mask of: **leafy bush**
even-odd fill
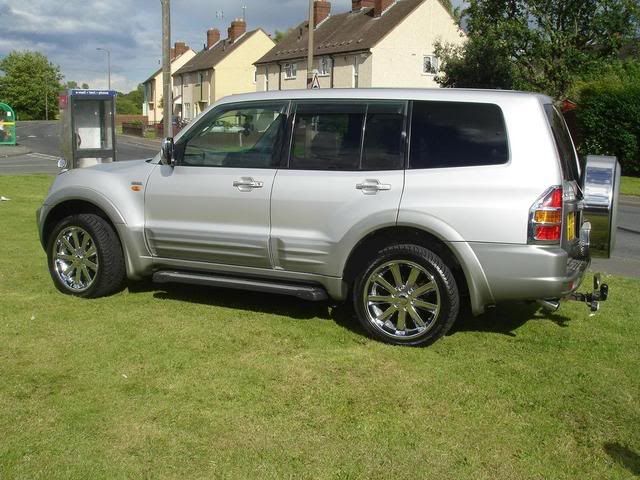
[[[616,155],[621,163],[623,175],[640,176],[640,63],[630,63],[622,66],[612,67],[610,71],[598,80],[584,82],[576,87],[579,103],[577,114],[578,125],[581,131],[582,142],[579,148],[581,154]]]

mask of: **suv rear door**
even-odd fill
[[[369,232],[387,226],[395,226],[404,183],[404,174],[406,131],[406,102],[300,101],[295,106],[295,114],[289,128],[290,149],[288,159],[288,168],[279,170],[275,179],[271,203],[271,251],[274,268],[331,276],[341,276],[342,265],[355,244]]]

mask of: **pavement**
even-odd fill
[[[5,158],[30,154],[31,150],[25,146],[19,145],[14,146],[0,145],[0,158]]]

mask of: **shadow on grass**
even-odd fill
[[[317,318],[330,320],[328,304],[324,302],[309,302],[293,297],[248,291],[192,285],[176,284],[160,285],[149,282],[140,282],[129,286],[129,291],[133,293],[148,292],[153,292],[154,298],[165,300],[172,300],[226,308],[239,309],[260,313],[282,315],[301,320]]]
[[[356,318],[350,303],[333,306],[326,302],[310,302],[292,297],[263,293],[211,287],[173,284],[159,286],[148,281],[129,285],[129,291],[133,293],[144,292],[154,292],[153,296],[158,299],[165,299],[270,314],[287,316],[294,319],[305,320],[317,318],[327,320],[332,320],[338,325],[360,335],[366,335]],[[479,317],[474,317],[468,307],[462,309],[456,322],[448,335],[466,332],[481,332],[499,334],[515,337],[518,329],[529,321],[551,321],[560,327],[567,327],[570,318],[557,313],[544,312],[534,303],[512,303],[501,305]]]
[[[484,314],[478,317],[473,316],[468,306],[462,309],[457,320],[448,335],[454,335],[461,332],[480,332],[500,334],[515,337],[516,331],[526,323],[532,321],[550,321],[561,327],[567,327],[571,319],[557,312],[554,313],[545,311],[539,307],[536,303],[532,302],[525,303],[521,302],[512,302],[499,305],[495,308],[489,310]]]
[[[640,455],[628,448],[618,443],[610,443],[612,442],[603,444],[604,451],[617,463],[628,470],[632,475],[636,476],[640,475]]]

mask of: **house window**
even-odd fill
[[[434,55],[425,55],[423,58],[423,74],[428,75],[434,75],[438,73],[438,58]]]
[[[321,76],[329,76],[331,71],[331,61],[330,57],[320,57],[318,73]]]
[[[253,71],[253,83],[256,84],[257,84],[258,75],[258,71],[256,66]]]
[[[297,74],[297,64],[295,63],[288,63],[284,64],[284,69],[285,79],[295,79]]]

